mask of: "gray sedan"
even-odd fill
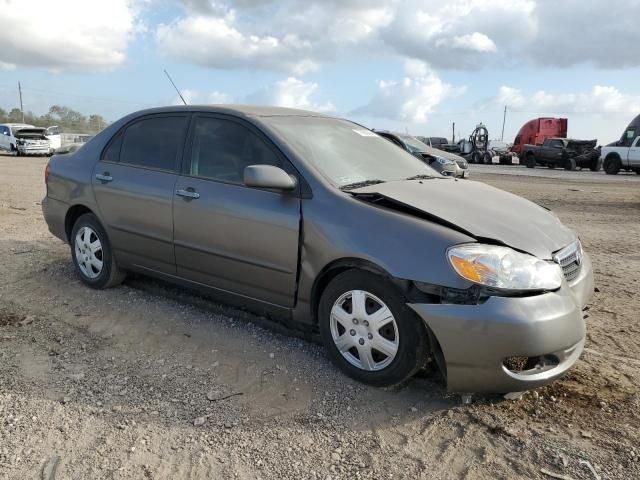
[[[592,266],[575,233],[543,207],[481,183],[442,177],[423,162],[369,130],[348,121],[297,110],[260,107],[183,106],[143,110],[116,121],[75,153],[52,157],[46,170],[47,193],[41,205],[51,233],[69,243],[79,279],[92,289],[118,285],[128,272],[138,272],[205,291],[213,296],[319,332],[334,363],[349,376],[373,385],[393,385],[410,377],[428,362],[436,363],[452,392],[515,392],[545,384],[566,372],[580,356],[586,338],[583,311],[593,292]]]

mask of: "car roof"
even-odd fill
[[[224,113],[242,116],[262,117],[275,116],[284,116],[327,117],[329,116],[317,112],[283,107],[234,104],[225,104],[223,105],[190,105],[168,106],[152,108],[136,112],[136,115],[143,115],[157,113],[196,112]]]
[[[22,127],[29,128],[34,127],[34,126],[30,124],[18,123],[1,123],[0,125],[4,126],[13,127]]]

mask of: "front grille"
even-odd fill
[[[553,256],[553,260],[561,266],[565,279],[569,282],[575,279],[579,274],[581,270],[582,258],[583,257],[581,244],[580,244],[579,240],[557,252]]]

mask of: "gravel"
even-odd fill
[[[0,285],[0,479],[43,478],[55,459],[55,478],[188,478],[297,479],[478,478],[546,478],[543,470],[574,479],[640,479],[639,369],[640,339],[637,317],[640,274],[640,229],[638,185],[628,179],[617,184],[572,176],[546,179],[491,175],[489,166],[473,177],[522,195],[553,209],[563,220],[579,232],[586,250],[592,254],[599,292],[590,311],[588,349],[570,374],[552,385],[511,398],[474,395],[465,406],[459,396],[446,393],[439,379],[426,371],[400,388],[374,389],[345,378],[328,361],[314,334],[288,330],[261,317],[214,303],[191,292],[141,277],[109,291],[93,291],[81,285],[74,275],[67,246],[49,235],[40,213],[44,159],[0,157],[0,264],[3,270]]]

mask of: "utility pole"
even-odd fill
[[[504,108],[503,123],[502,130],[501,141],[504,141],[504,132],[506,120],[507,107],[506,104]]]
[[[21,85],[19,81],[18,84],[19,94],[20,104],[20,108],[22,116],[22,123],[24,123],[25,122],[23,106],[22,94],[21,89]]]
[[[453,122],[452,127],[452,144],[455,144],[455,122]]]

